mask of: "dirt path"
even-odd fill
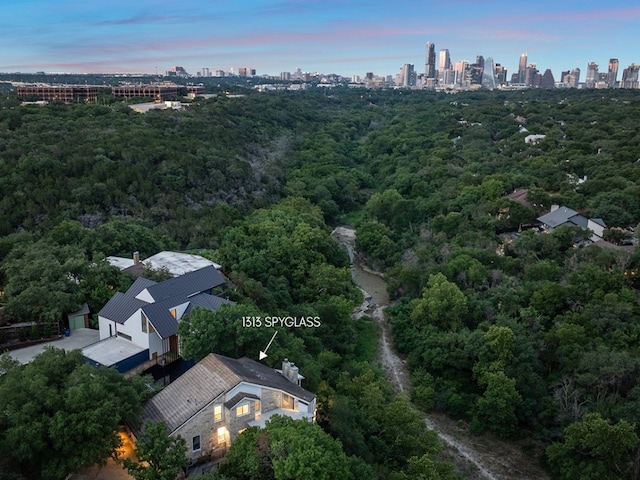
[[[445,445],[447,454],[455,464],[458,471],[463,477],[472,480],[549,480],[548,474],[539,466],[535,460],[524,454],[520,446],[514,443],[501,441],[486,435],[479,436],[471,435],[466,426],[438,413],[426,414],[425,422],[430,429],[436,432]],[[367,300],[359,309],[360,315],[365,309],[381,327],[379,354],[380,362],[390,382],[399,394],[408,393],[411,388],[410,377],[405,363],[394,350],[391,328],[386,320],[384,309],[389,303],[386,293],[380,294],[380,283],[375,278],[381,279],[381,275],[371,272],[361,265],[354,254],[355,238],[355,231],[347,227],[339,227],[333,232],[333,236],[347,247],[352,262],[354,280],[365,293]],[[368,295],[368,289],[376,290],[372,295]]]

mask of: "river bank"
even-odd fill
[[[526,456],[517,444],[497,440],[486,435],[480,436],[471,435],[465,425],[454,421],[442,414],[433,412],[425,415],[425,422],[430,429],[436,432],[445,446],[447,455],[456,466],[458,473],[471,480],[549,480],[548,474],[537,465],[534,459]],[[332,237],[346,248],[351,262],[352,278],[365,295],[365,302],[354,311],[353,319],[366,315],[372,317],[380,326],[379,361],[388,379],[398,394],[408,394],[411,389],[410,377],[404,360],[394,351],[391,327],[386,320],[384,310],[390,303],[386,282],[383,275],[368,268],[357,254],[355,247],[356,232],[353,228],[346,226],[339,226],[332,233]]]

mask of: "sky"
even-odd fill
[[[383,0],[10,0],[0,0],[0,72],[139,73],[162,73],[179,64],[193,75],[204,68],[237,72],[240,67],[255,68],[258,74],[276,75],[299,68],[304,72],[335,73],[346,76],[367,74],[395,75],[404,63],[413,63],[418,74],[425,71],[426,42],[434,42],[436,51],[449,48],[452,61],[466,60],[473,64],[477,55],[489,57],[507,68],[508,76],[517,71],[519,55],[527,52],[529,63],[535,63],[541,73],[549,67],[558,81],[561,71],[579,67],[584,80],[588,62],[595,61],[605,72],[610,58],[619,58],[621,71],[632,63],[640,63],[640,0],[620,0],[609,2],[586,0]]]

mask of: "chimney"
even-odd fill
[[[139,251],[135,251],[134,253],[133,251],[133,259],[134,265],[136,265],[140,263]]]
[[[290,362],[285,358],[282,363],[282,375],[290,381],[295,384],[300,385],[301,381],[301,377],[299,374],[299,370],[297,366],[292,362]]]

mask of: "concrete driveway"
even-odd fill
[[[19,362],[23,364],[29,363],[33,358],[44,350],[48,346],[59,348],[69,351],[77,349],[81,349],[89,345],[99,341],[99,331],[85,328],[72,330],[69,337],[64,336],[56,340],[15,350],[9,352],[10,356]]]

